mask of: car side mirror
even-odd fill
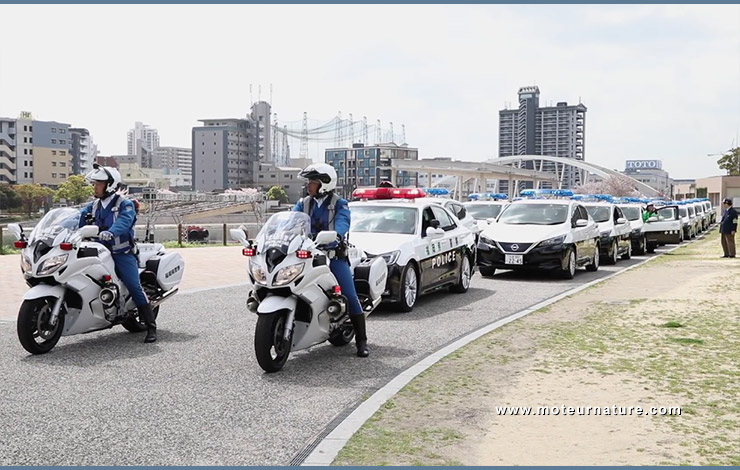
[[[99,227],[95,225],[86,225],[81,227],[78,232],[81,238],[85,239],[95,237],[99,234]]]
[[[320,231],[316,236],[314,241],[316,245],[325,245],[333,242],[337,240],[337,231]]]
[[[440,223],[439,220],[435,219],[433,219],[429,222],[429,226],[436,229],[440,227]]]
[[[496,223],[496,219],[494,218],[487,218],[486,221],[487,224],[490,225]]]
[[[577,219],[575,223],[575,227],[580,227],[578,228],[586,227],[588,224],[588,220],[584,219]]]
[[[440,238],[445,234],[444,230],[429,226],[426,231],[426,236],[431,239],[435,239]]]
[[[18,224],[11,223],[13,224],[8,224],[7,228],[8,228],[10,232],[15,238],[19,240],[21,239],[22,231],[21,226]]]
[[[623,218],[618,218],[616,221],[617,224],[625,224],[627,223],[627,219]]]

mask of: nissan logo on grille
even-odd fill
[[[511,246],[511,250],[514,251],[518,251],[519,249],[519,245],[517,244],[512,244]]]

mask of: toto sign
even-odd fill
[[[625,169],[662,169],[662,160],[627,160],[625,165]]]

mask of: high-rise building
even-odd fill
[[[16,123],[16,153],[17,159],[16,163],[17,167],[15,184],[23,184],[34,183],[33,132],[33,119],[31,113],[27,112],[22,112]]]
[[[17,167],[16,142],[16,119],[0,118],[0,183],[13,184],[17,181],[16,175]]]
[[[71,139],[72,173],[75,174],[86,174],[92,169],[92,165],[95,160],[97,150],[97,146],[93,143],[92,138],[88,130],[83,128],[70,128],[69,131]]]
[[[34,121],[32,123],[32,167],[31,167],[33,183],[56,187],[67,179],[69,175],[74,174],[72,166],[71,148],[72,144],[69,124],[52,121]]]
[[[499,110],[499,157],[519,155],[544,155],[585,161],[585,115],[587,108],[583,104],[569,105],[565,102],[558,102],[556,106],[540,107],[540,92],[537,86],[521,87],[518,92],[519,104],[517,109]],[[565,166],[545,161],[525,161],[525,168],[556,173],[561,177],[562,188],[571,188],[582,183],[582,171],[570,166]],[[502,181],[501,191],[506,191],[507,181]],[[531,183],[524,183],[522,188],[531,187]]]
[[[127,136],[127,155],[139,155],[139,164],[143,167],[151,167],[151,161],[146,157],[159,147],[159,138],[158,131],[140,122],[136,122],[134,129],[129,130]]]
[[[260,101],[252,105],[251,112],[246,118],[207,119],[198,121],[203,125],[192,129],[192,173],[193,189],[197,191],[207,191],[246,188],[260,186],[258,175],[262,170],[260,163],[272,164],[271,137],[271,125],[270,120],[271,110],[269,102]]]
[[[342,197],[349,197],[354,189],[365,186],[375,186],[384,180],[390,181],[392,176],[391,161],[395,159],[405,159],[418,160],[418,149],[409,147],[405,144],[400,146],[393,143],[384,143],[367,146],[361,143],[354,143],[351,148],[330,148],[325,150],[325,161],[336,169],[338,177],[337,190]],[[398,171],[396,179],[393,183],[400,187],[417,185],[417,172]]]

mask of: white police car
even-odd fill
[[[474,217],[469,214],[465,206],[461,203],[455,200],[449,198],[449,190],[442,188],[424,188],[423,190],[427,196],[433,196],[429,198],[430,201],[441,205],[457,217],[462,224],[464,226],[473,232],[476,237],[481,230]]]
[[[614,204],[610,195],[591,195],[580,199],[591,216],[598,225],[600,236],[600,255],[607,264],[616,264],[620,256],[625,260],[630,259],[632,254],[632,244],[630,238],[631,226],[620,207]]]
[[[644,207],[640,201],[636,198],[621,198],[622,202],[618,202],[618,206],[622,211],[625,218],[629,221],[631,230],[630,234],[630,238],[632,246],[632,253],[638,255],[644,255],[646,251],[646,239],[643,230],[644,223],[643,218]]]
[[[474,193],[467,196],[472,200],[464,204],[468,214],[472,216],[477,223],[480,230],[484,230],[489,224],[494,222],[504,207],[510,203],[507,199],[507,195],[500,193]]]
[[[467,292],[475,266],[475,245],[473,233],[461,224],[455,216],[431,198],[426,198],[422,190],[411,188],[371,188],[354,190],[353,199],[360,199],[349,204],[351,214],[350,243],[359,247],[369,256],[382,256],[388,265],[388,279],[383,297],[385,301],[394,303],[400,311],[412,311],[419,295],[439,289],[449,287],[453,292],[462,293]]]
[[[479,238],[477,263],[482,276],[492,276],[496,269],[527,269],[550,270],[557,272],[562,278],[573,279],[577,267],[584,266],[590,271],[596,271],[599,266],[599,232],[596,224],[581,203],[577,200],[557,198],[573,196],[570,190],[526,190],[521,193],[556,197],[539,199],[521,199],[513,201],[503,209],[496,222],[484,229]]]
[[[677,244],[683,242],[683,230],[681,217],[677,205],[667,205],[660,207],[656,207],[657,211],[657,215],[650,217],[645,224],[643,230],[646,236],[647,242],[647,251],[652,254],[658,245],[673,244]]]

